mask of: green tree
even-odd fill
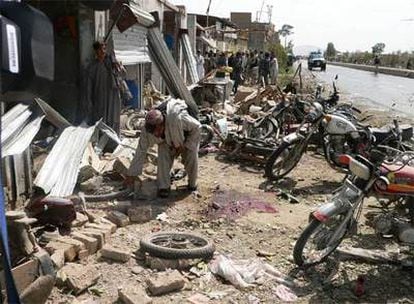
[[[287,46],[287,37],[292,34],[293,34],[293,31],[292,31],[294,27],[288,24],[284,24],[278,32],[280,36],[284,37],[284,45],[285,49]]]
[[[375,55],[380,55],[384,52],[385,46],[385,44],[383,43],[376,43],[372,48],[372,53]]]
[[[335,48],[333,43],[331,42],[329,42],[327,46],[326,53],[326,55],[327,59],[331,60],[335,58],[337,52]]]

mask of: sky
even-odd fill
[[[396,51],[414,51],[414,0],[272,0],[211,0],[210,15],[229,18],[231,12],[252,12],[252,19],[256,20],[256,12],[260,10],[263,4],[262,22],[268,21],[268,6],[272,6],[272,21],[278,30],[283,24],[292,24],[294,34],[288,37],[296,47],[306,45],[317,46],[324,50],[329,42],[334,43],[335,48],[340,51],[371,51],[371,47],[380,42],[385,43],[385,53],[390,53]],[[205,14],[209,0],[170,0],[173,4],[186,6],[187,12]]]

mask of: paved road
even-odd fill
[[[404,115],[414,117],[414,79],[393,76],[382,74],[375,74],[371,72],[364,71],[336,66],[328,65],[325,73],[318,70],[311,72],[323,81],[331,83],[337,73],[338,79],[337,83],[339,91],[345,93],[349,94],[349,98],[355,102],[355,104],[361,103],[385,110],[391,110],[396,112],[400,115]],[[301,65],[306,69],[306,64]]]

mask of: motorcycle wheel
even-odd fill
[[[265,170],[265,175],[268,179],[273,180],[277,180],[282,178],[288,174],[292,170],[293,170],[303,155],[304,147],[303,141],[299,141],[292,143],[288,143],[283,141],[279,146],[272,154],[269,158],[266,163]]]
[[[346,234],[348,225],[341,231],[336,241],[329,245],[330,238],[335,234],[342,224],[342,216],[338,216],[328,220],[327,222],[321,222],[317,219],[313,219],[299,237],[294,247],[293,254],[294,261],[298,266],[307,267],[313,266],[322,262],[331,254],[332,254],[341,242]],[[311,247],[311,245],[316,246],[317,253],[308,250],[307,246]]]
[[[250,125],[246,135],[250,138],[260,139],[264,139],[270,137],[272,137],[275,132],[276,132],[275,138],[277,138],[278,134],[278,127],[273,125],[273,124],[270,120],[265,118],[261,121],[259,125],[255,126],[256,125]]]
[[[202,237],[195,234],[182,232],[162,232],[149,235],[140,240],[140,249],[143,251],[148,253],[153,256],[168,259],[183,259],[210,258],[214,255],[215,248],[214,244],[210,241]]]

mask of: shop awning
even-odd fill
[[[146,34],[147,36],[147,28],[137,25],[135,25],[121,33],[116,29],[114,29],[113,34],[114,49],[117,60],[123,63],[123,65],[132,65],[136,64],[149,62],[151,61],[148,52]]]

